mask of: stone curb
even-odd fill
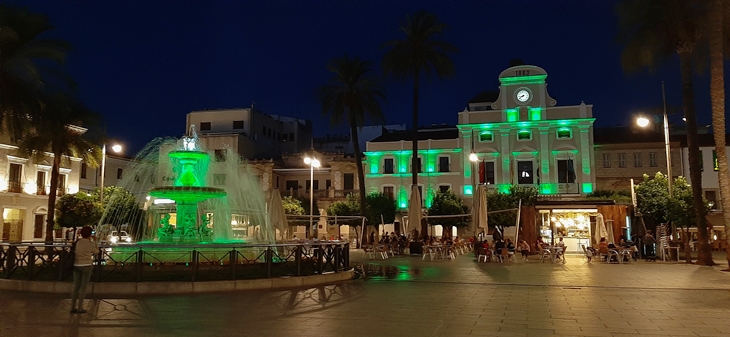
[[[125,296],[146,295],[179,294],[204,293],[249,290],[264,290],[306,287],[329,284],[352,279],[354,275],[354,269],[342,272],[299,277],[285,277],[266,279],[220,281],[190,282],[122,282],[90,283],[88,288],[87,295],[121,295]],[[0,290],[26,292],[64,294],[71,294],[73,282],[45,281],[28,281],[0,279]]]

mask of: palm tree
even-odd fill
[[[85,138],[84,134],[86,130],[82,126],[97,122],[97,114],[62,93],[43,98],[43,108],[39,114],[33,117],[31,121],[34,126],[23,139],[19,145],[20,152],[38,159],[45,157],[49,151],[53,156],[53,163],[51,171],[50,190],[48,197],[48,208],[49,212],[46,223],[46,243],[53,242],[54,213],[59,179],[59,170],[63,160],[68,160],[72,157],[84,159],[90,166],[96,166],[100,157],[100,148]]]
[[[725,25],[722,18],[730,13],[730,6],[723,7],[723,0],[712,0],[709,6],[708,17],[708,34],[710,58],[710,90],[712,114],[712,122],[717,160],[722,212],[727,234],[730,234],[730,176],[728,172],[728,166],[726,149],[725,112],[725,97],[723,59],[724,58],[723,33],[730,25]],[[730,269],[730,245],[727,250],[728,271]],[[727,236],[730,241],[730,235]]]
[[[687,130],[688,156],[696,224],[699,236],[698,265],[714,265],[708,240],[708,234],[705,216],[706,210],[702,195],[700,160],[694,99],[693,78],[693,62],[703,35],[703,2],[696,0],[674,1],[650,0],[624,0],[617,5],[617,13],[619,17],[620,41],[625,45],[621,58],[623,69],[630,72],[645,68],[652,70],[665,62],[675,54],[679,56],[682,85],[683,107]]]
[[[349,124],[358,173],[360,209],[362,215],[366,215],[366,191],[361,151],[358,138],[358,127],[362,127],[366,118],[376,121],[385,121],[381,109],[380,100],[385,100],[384,90],[376,77],[372,75],[372,63],[358,58],[351,58],[346,55],[339,58],[335,58],[328,63],[327,68],[333,75],[326,85],[319,88],[319,99],[322,106],[323,115],[329,115],[332,124],[336,125],[344,122]]]
[[[22,135],[23,131],[28,129],[28,120],[26,116],[37,114],[41,107],[40,96],[42,91],[49,87],[47,79],[56,80],[49,83],[63,84],[69,87],[73,87],[73,82],[63,73],[56,68],[64,63],[66,52],[71,49],[68,43],[58,40],[41,38],[42,34],[53,28],[46,16],[4,5],[0,5],[0,98],[0,125],[15,139]]]
[[[448,54],[458,52],[457,48],[449,43],[436,39],[436,36],[446,30],[449,26],[439,21],[437,16],[420,10],[412,16],[406,16],[399,29],[406,37],[402,40],[393,40],[385,43],[383,47],[390,47],[383,59],[382,66],[385,74],[393,77],[398,80],[404,81],[411,77],[414,82],[412,121],[413,132],[412,139],[412,185],[418,185],[418,109],[420,78],[422,72],[429,80],[435,73],[441,80],[454,74],[454,65]]]

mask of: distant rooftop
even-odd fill
[[[433,125],[428,128],[419,128],[418,133],[418,140],[427,140],[431,139],[435,140],[444,139],[455,139],[459,137],[459,131],[455,126],[441,125]],[[412,140],[412,130],[399,130],[386,133],[372,140],[371,142],[379,142],[408,141]]]

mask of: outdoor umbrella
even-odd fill
[[[272,190],[269,206],[269,214],[270,223],[273,229],[279,229],[283,239],[284,236],[284,232],[288,230],[288,223],[286,215],[283,208],[283,204],[278,190]]]
[[[409,233],[416,229],[422,231],[420,226],[422,217],[421,208],[421,200],[420,193],[417,186],[415,184],[412,188],[408,209],[408,229]]]
[[[604,221],[603,215],[599,213],[596,218],[596,232],[594,237],[595,237],[596,242],[600,242],[601,237],[602,238],[606,238],[607,242],[613,242],[614,239],[612,231],[608,231],[606,225]]]
[[[488,229],[488,218],[487,199],[486,192],[483,185],[478,185],[475,191],[474,200],[475,200],[474,204],[472,208],[472,223],[474,230],[475,236],[479,228],[480,229]]]

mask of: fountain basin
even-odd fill
[[[152,188],[149,192],[149,195],[158,198],[164,198],[174,200],[177,202],[181,201],[187,203],[198,202],[214,198],[218,198],[226,196],[226,191],[220,188],[193,186],[164,186]]]

